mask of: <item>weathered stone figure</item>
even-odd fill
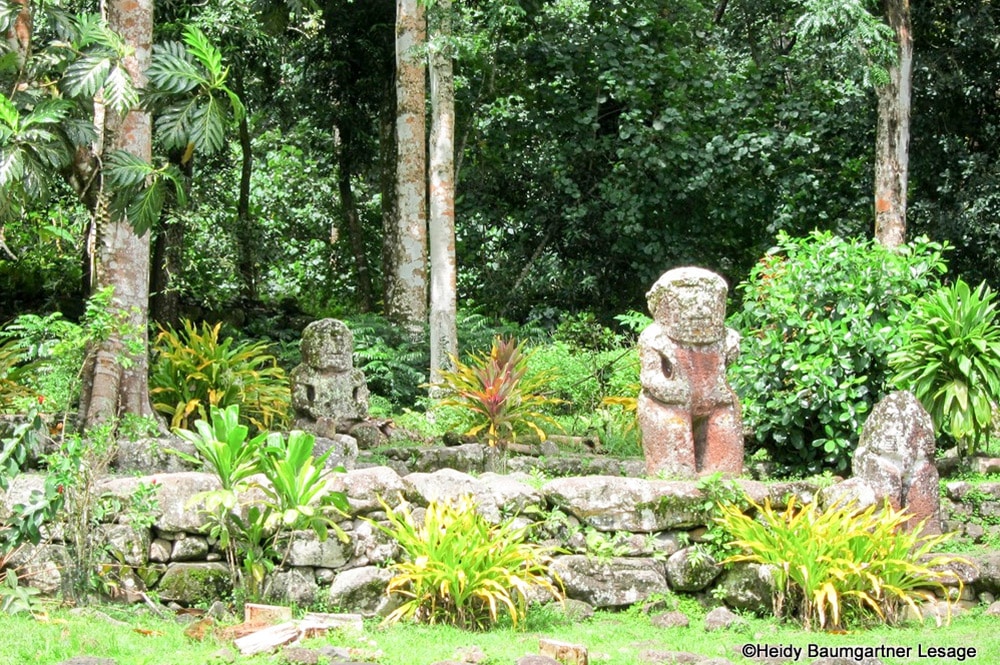
[[[907,391],[895,391],[878,402],[865,422],[860,440],[852,461],[853,481],[865,484],[873,491],[876,501],[887,499],[894,509],[904,508],[913,515],[906,525],[910,529],[926,519],[923,534],[928,535],[941,533],[939,476],[935,463],[936,442],[932,418],[913,394]]]
[[[647,294],[648,305],[654,321],[639,337],[641,393],[638,402],[638,416],[648,474],[662,472],[672,476],[695,476],[702,472],[722,471],[738,475],[742,472],[744,448],[740,404],[726,380],[726,365],[738,355],[739,335],[724,325],[727,286],[723,277],[702,268],[686,267],[672,270],[662,275]]]
[[[311,323],[304,329],[301,344],[302,363],[290,372],[292,407],[298,419],[326,425],[345,431],[347,427],[367,417],[369,394],[363,372],[353,367],[353,335],[344,323],[335,319],[322,319]]]

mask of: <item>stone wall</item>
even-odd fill
[[[347,535],[347,543],[332,537],[322,543],[310,532],[295,533],[285,565],[268,580],[272,599],[307,605],[319,602],[347,611],[378,613],[389,609],[384,590],[390,574],[385,566],[400,556],[398,546],[369,522],[385,516],[379,498],[396,507],[403,500],[418,508],[439,499],[472,494],[485,518],[495,522],[511,517],[534,525],[537,539],[562,548],[553,565],[569,597],[599,607],[624,607],[665,592],[712,593],[736,609],[767,609],[770,597],[766,575],[759,568],[745,567],[722,572],[700,546],[710,519],[710,502],[695,482],[654,480],[610,475],[560,478],[544,481],[525,473],[472,475],[452,469],[401,475],[386,465],[333,474],[328,487],[346,493],[352,510],[339,523]],[[115,514],[95,532],[115,549],[122,595],[138,597],[141,590],[154,591],[160,599],[185,604],[227,596],[230,582],[223,555],[210,533],[210,525],[195,496],[219,486],[213,475],[195,472],[104,479],[96,491],[128,499],[140,482],[157,484],[160,510],[151,528],[136,530]],[[49,544],[21,552],[19,560],[31,583],[50,594],[62,590],[70,557],[55,527]],[[973,509],[962,499],[975,497],[977,515],[1000,516],[1000,484],[981,485],[973,491],[966,483],[949,484],[944,524],[953,526]],[[979,594],[995,594],[1000,588],[1000,556],[982,556],[962,574],[967,585],[964,597],[972,601]],[[817,488],[806,481],[769,484],[740,480],[741,488],[758,503],[767,498],[780,506],[792,496],[810,502]],[[15,478],[2,506],[25,501],[32,488],[42,487],[43,477],[29,474]]]

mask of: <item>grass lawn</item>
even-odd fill
[[[663,629],[652,625],[648,616],[633,610],[622,612],[598,612],[594,618],[576,622],[543,610],[535,613],[523,630],[500,628],[487,633],[471,633],[443,626],[398,625],[387,629],[370,622],[362,635],[335,632],[306,642],[301,646],[345,646],[357,649],[352,658],[388,665],[428,665],[438,660],[455,659],[461,648],[475,646],[487,655],[486,665],[511,665],[522,656],[538,652],[538,638],[545,637],[583,644],[589,649],[591,662],[600,665],[634,665],[651,662],[642,658],[643,652],[686,651],[713,657],[725,657],[738,664],[753,662],[738,655],[743,644],[802,649],[796,662],[810,663],[823,652],[808,658],[809,647],[909,647],[908,658],[880,657],[886,665],[974,662],[983,664],[1000,662],[1000,618],[987,616],[979,608],[954,619],[949,626],[911,624],[902,628],[876,628],[844,634],[809,633],[771,620],[748,618],[741,628],[707,634],[702,627],[703,614],[690,611],[691,627]],[[119,665],[175,665],[223,663],[215,655],[228,644],[212,638],[197,642],[184,636],[184,625],[156,618],[142,609],[106,605],[99,610],[129,625],[116,625],[94,613],[72,614],[65,610],[52,610],[46,620],[35,620],[26,615],[0,616],[0,665],[54,665],[75,656],[114,658]],[[268,664],[285,662],[271,654],[246,658],[236,657],[234,663]],[[933,649],[953,649],[935,654]],[[974,658],[968,648],[977,649]]]

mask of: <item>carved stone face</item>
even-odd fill
[[[671,339],[679,342],[693,344],[709,344],[725,338],[725,310],[727,287],[724,279],[715,273],[699,268],[686,267],[668,271],[654,285],[647,295],[650,311],[656,322],[664,328]]]

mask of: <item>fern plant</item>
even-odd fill
[[[399,326],[378,315],[365,314],[349,318],[346,322],[354,335],[355,342],[354,351],[356,365],[363,371],[370,391],[388,400],[394,407],[403,408],[415,406],[420,394],[420,386],[426,379],[426,368],[430,365],[427,346],[408,339]]]
[[[180,331],[162,327],[154,342],[154,359],[151,370],[150,383],[155,409],[171,418],[171,427],[188,428],[195,418],[207,419],[210,407],[225,407],[236,404],[240,405],[242,418],[259,430],[267,430],[283,426],[288,420],[290,404],[290,391],[284,370],[278,366],[266,343],[256,342],[237,343],[230,336],[220,340],[220,324],[202,323],[200,329],[191,321],[184,320]]]

